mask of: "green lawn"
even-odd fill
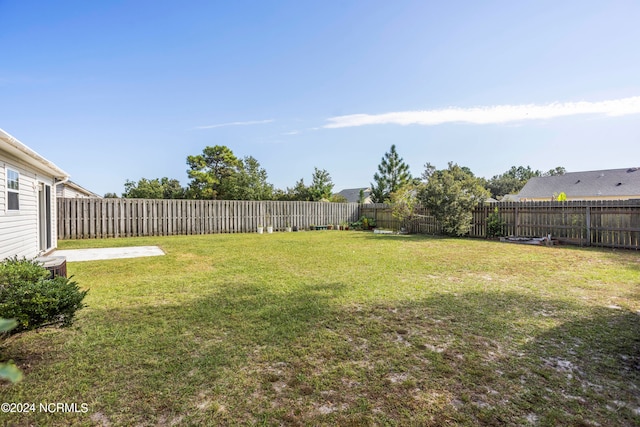
[[[22,367],[26,378],[17,385],[0,384],[0,394],[4,402],[65,403],[88,404],[88,413],[58,413],[0,414],[0,423],[12,425],[256,425],[554,425],[615,426],[640,424],[640,258],[639,252],[517,245],[479,240],[379,235],[361,232],[320,231],[316,232],[190,236],[60,242],[60,249],[113,246],[160,245],[167,256],[68,264],[68,270],[89,293],[76,323],[70,329],[24,333],[3,342],[0,360],[12,359]]]

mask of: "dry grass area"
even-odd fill
[[[220,235],[62,242],[63,249],[105,246],[159,245],[168,253],[165,257],[73,263],[68,268],[80,284],[91,290],[73,328],[21,334],[2,343],[0,357],[16,361],[27,374],[19,385],[0,385],[0,394],[5,402],[50,402],[87,403],[88,413],[54,413],[0,414],[0,423],[11,425],[181,426],[186,425],[441,425],[622,426],[640,425],[640,256],[637,252],[515,245],[477,240],[382,235],[354,232],[325,231],[260,235]]]

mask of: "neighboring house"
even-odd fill
[[[7,133],[0,129],[0,260],[13,256],[31,258],[50,252],[57,246],[56,225],[56,196],[54,187],[57,183],[68,179],[68,174],[58,167],[35,152]]]
[[[530,178],[518,195],[521,201],[549,201],[564,191],[568,200],[617,200],[640,199],[640,168],[629,168],[591,171],[566,173],[562,175]]]
[[[519,195],[515,194],[506,194],[499,200],[502,202],[516,202],[520,201],[520,199]]]
[[[103,197],[86,189],[74,182],[69,180],[70,181],[62,182],[56,185],[56,197],[61,198],[101,198]]]
[[[368,204],[372,202],[370,196],[371,192],[370,188],[357,188],[353,189],[345,189],[336,194],[340,195],[346,198],[348,203],[360,203],[360,191],[363,191],[364,195],[364,203]]]

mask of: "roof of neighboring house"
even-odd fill
[[[349,203],[359,203],[360,199],[360,191],[362,190],[364,193],[365,203],[370,203],[370,199],[369,197],[371,192],[369,187],[362,187],[364,188],[345,189],[341,191],[337,194],[345,197]]]
[[[7,152],[29,165],[60,179],[67,179],[70,175],[57,166],[40,155],[0,128],[0,150]]]
[[[505,194],[500,201],[505,202],[516,202],[520,200],[520,199],[519,195],[515,194]]]
[[[551,198],[555,194],[565,193],[568,198],[587,197],[609,197],[640,196],[640,168],[630,168],[590,171],[566,173],[561,175],[531,178],[517,196],[521,198]]]
[[[58,185],[63,185],[72,189],[89,197],[96,198],[101,198],[103,197],[99,195],[86,189],[78,184],[70,180],[60,184]]]

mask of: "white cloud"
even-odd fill
[[[218,124],[203,126],[198,126],[194,129],[210,129],[229,126],[242,126],[249,125],[264,124],[274,122],[271,118],[267,120],[249,121],[241,121],[233,122]]]
[[[286,132],[281,135],[295,135],[300,134],[300,131],[296,130],[291,131],[287,132]]]
[[[339,116],[330,118],[324,128],[335,128],[352,127],[376,124],[391,124],[408,125],[413,124],[429,126],[455,122],[478,124],[501,124],[515,121],[549,119],[584,114],[601,114],[609,116],[620,116],[634,114],[640,114],[640,96],[613,100],[594,102],[578,102],[552,103],[544,105],[533,104],[484,106],[469,108],[450,107],[437,110],[395,112],[379,114],[358,114]]]

